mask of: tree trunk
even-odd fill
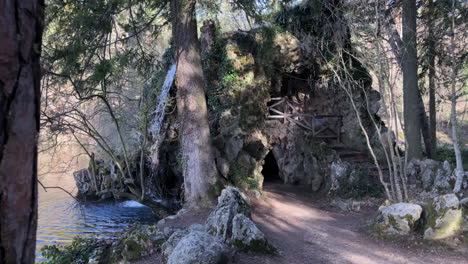
[[[427,117],[422,96],[418,88],[418,99],[417,103],[418,105],[419,115],[421,130],[422,135],[426,152],[427,157],[433,159],[434,157],[433,153],[431,152],[433,148],[432,145],[432,140],[430,132],[430,125],[428,121],[428,117]]]
[[[195,14],[195,8],[196,0],[172,0],[171,4],[172,14],[173,35],[177,68],[175,82],[177,89],[177,98],[178,120],[180,125],[181,145],[183,156],[183,165],[185,200],[188,207],[206,206],[211,199],[217,194],[218,176],[213,153],[207,114],[207,107],[204,90],[204,78],[201,61],[199,43],[197,35],[197,24]]]
[[[0,263],[4,264],[19,263],[34,263],[37,219],[37,138],[39,127],[40,76],[40,67],[39,63],[43,22],[43,14],[44,2],[40,0],[0,0],[0,146]]]
[[[403,42],[402,63],[403,80],[404,102],[404,118],[405,132],[408,146],[407,153],[409,159],[422,157],[421,134],[421,124],[419,116],[420,110],[418,104],[418,86],[417,65],[416,42],[416,0],[403,0]]]
[[[435,67],[435,45],[434,24],[433,15],[434,9],[434,5],[432,0],[427,1],[430,14],[428,21],[428,38],[427,42],[428,48],[428,63],[429,71],[428,76],[429,82],[428,86],[429,90],[429,133],[431,141],[431,149],[427,150],[429,158],[435,159],[437,147],[436,128],[436,113],[435,90],[435,74],[436,76]]]
[[[451,45],[450,49],[452,69],[451,78],[451,114],[452,136],[455,157],[456,159],[456,166],[455,170],[456,180],[453,192],[457,193],[461,191],[464,178],[465,175],[464,170],[462,156],[460,149],[458,137],[458,127],[456,107],[458,98],[456,89],[457,67],[458,67],[456,59],[455,34],[455,20],[454,16],[455,12],[455,0],[452,0],[451,29],[450,40],[451,38]]]

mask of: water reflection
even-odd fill
[[[152,213],[150,208],[133,201],[128,201],[118,202],[114,201],[102,202],[92,202],[78,203],[71,197],[63,191],[55,189],[49,189],[46,193],[43,189],[39,189],[39,215],[37,239],[37,252],[36,257],[37,261],[43,260],[40,254],[40,248],[46,244],[69,243],[76,235],[85,235],[96,234],[103,237],[112,237],[118,231],[120,231],[137,222],[144,224],[154,224],[157,220]]]

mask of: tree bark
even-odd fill
[[[403,0],[403,44],[402,63],[403,80],[404,102],[404,122],[408,148],[407,153],[409,159],[422,157],[421,134],[420,110],[418,104],[418,82],[417,69],[416,36],[416,0]]]
[[[209,201],[217,194],[218,178],[210,135],[207,112],[207,107],[204,89],[204,81],[197,30],[197,23],[195,13],[196,0],[171,0],[173,35],[177,68],[175,82],[177,89],[177,98],[178,120],[180,125],[181,143],[183,162],[185,200],[187,207],[207,206]]]
[[[428,26],[428,38],[427,42],[428,48],[428,65],[429,69],[428,76],[429,82],[428,86],[429,90],[429,133],[431,141],[431,149],[427,150],[429,158],[435,159],[437,147],[436,128],[436,113],[435,90],[435,74],[436,76],[435,67],[435,45],[434,22],[433,16],[434,8],[434,4],[432,0],[428,0],[427,3],[429,11]]]
[[[451,115],[452,135],[452,139],[456,161],[456,166],[455,170],[456,180],[453,192],[457,193],[461,191],[464,178],[465,174],[463,165],[463,161],[458,137],[458,131],[457,108],[457,101],[458,97],[456,87],[456,80],[458,73],[458,67],[456,58],[455,31],[455,0],[452,0],[452,4],[451,27],[450,42],[451,44],[450,49],[452,69],[451,78]]]
[[[405,45],[397,31],[396,27],[395,22],[392,16],[393,6],[385,12],[386,20],[383,24],[386,31],[389,37],[387,40],[396,59],[400,68],[404,71],[403,68],[403,54],[405,54]],[[423,136],[427,154],[429,158],[433,158],[435,154],[434,147],[435,149],[435,129],[433,137],[430,128],[430,124],[429,124],[424,105],[420,91],[418,90],[417,101],[414,102],[417,106],[418,109],[421,132]],[[416,56],[416,64],[417,62],[417,54]],[[422,148],[421,151],[422,154]]]
[[[43,14],[44,4],[43,0],[0,0],[0,146],[0,263],[34,263],[35,257],[36,228],[37,222],[37,138],[39,127],[40,77],[40,66],[39,62],[43,24]]]
[[[421,93],[420,92],[418,88],[418,96],[417,100],[419,115],[420,124],[422,136],[424,143],[425,148],[427,157],[433,159],[434,157],[433,153],[432,152],[433,147],[432,144],[432,140],[430,132],[430,125],[426,113],[424,104]]]

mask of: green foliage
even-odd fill
[[[243,189],[255,190],[259,190],[261,188],[263,180],[263,176],[259,175],[252,175],[251,171],[247,168],[237,163],[231,163],[229,174],[229,179],[233,185],[239,187]]]
[[[88,263],[94,256],[94,254],[99,243],[97,239],[91,238],[75,237],[71,244],[66,246],[48,245],[44,246],[41,250],[42,255],[48,260],[44,263],[51,264],[84,264]]]
[[[124,69],[130,66],[137,69],[142,73],[147,73],[156,62],[154,53],[142,47],[141,33],[153,31],[153,35],[157,36],[160,25],[155,22],[157,17],[163,17],[164,12],[158,12],[165,7],[166,1],[108,0],[84,1],[72,1],[50,0],[46,12],[48,26],[44,36],[44,53],[42,62],[48,71],[56,73],[53,77],[65,78],[73,83],[78,92],[86,94],[96,90],[102,89],[103,82],[117,81]],[[136,38],[140,45],[128,45],[130,41]]]

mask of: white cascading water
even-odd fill
[[[165,113],[165,109],[169,95],[170,89],[172,87],[175,77],[177,66],[176,68],[176,63],[173,63],[169,69],[166,75],[164,83],[158,96],[158,103],[154,112],[153,113],[153,120],[149,129],[149,131],[153,137],[154,143],[152,147],[152,153],[153,153],[152,157],[153,163],[157,163],[158,151],[161,140],[161,129],[163,124]]]

